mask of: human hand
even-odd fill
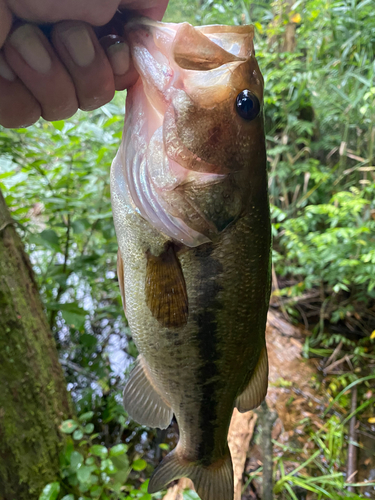
[[[157,20],[161,20],[169,0],[79,0],[0,0],[0,125],[10,128],[24,127],[32,124],[41,116],[49,121],[65,119],[73,115],[77,109],[90,110],[98,108],[111,100],[116,90],[123,90],[136,82],[137,75],[129,57],[129,49],[121,37],[115,35],[103,36],[106,28],[94,29],[93,26],[102,26],[110,21],[118,8],[128,9]],[[54,23],[48,39],[37,24]]]

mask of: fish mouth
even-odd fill
[[[163,234],[189,247],[194,247],[212,241],[242,213],[244,197],[239,186],[243,181],[243,163],[238,153],[242,130],[247,127],[235,112],[234,105],[237,94],[244,89],[244,78],[250,80],[255,59],[253,43],[254,30],[252,26],[205,26],[196,28],[187,23],[180,24],[163,23],[133,16],[125,25],[125,36],[130,48],[135,67],[140,76],[137,83],[129,90],[127,100],[127,120],[124,138],[124,175],[132,204],[140,215]]]
[[[139,74],[149,103],[159,114],[160,119],[155,125],[153,132],[162,124],[164,116],[164,133],[167,155],[186,168],[201,172],[226,174],[235,170],[235,160],[231,166],[223,165],[221,154],[215,154],[215,149],[226,142],[222,136],[228,136],[227,131],[212,123],[207,124],[207,133],[197,139],[201,147],[196,148],[193,142],[183,130],[192,125],[191,118],[198,124],[201,114],[210,111],[213,102],[218,111],[215,121],[221,121],[220,114],[235,119],[234,104],[236,97],[246,86],[241,80],[254,72],[254,61],[259,74],[258,84],[261,76],[255,60],[253,43],[254,29],[253,25],[239,26],[226,26],[218,25],[195,27],[187,23],[178,24],[157,22],[143,17],[132,17],[125,26],[125,36],[129,44],[135,66]],[[172,140],[179,144],[179,148],[170,146]],[[175,156],[178,148],[179,159]]]
[[[236,26],[210,25],[195,27],[187,23],[178,24],[158,22],[145,17],[134,17],[127,20],[124,30],[124,36],[131,48],[142,46],[152,52],[153,43],[159,52],[159,59],[162,54],[166,56],[165,60],[171,66],[178,66],[174,69],[198,71],[210,71],[230,63],[239,63],[245,61],[254,54],[254,25],[248,25]],[[142,69],[137,67],[137,59],[135,56],[134,63],[142,79]]]

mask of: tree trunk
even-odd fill
[[[60,422],[71,415],[71,405],[54,341],[47,323],[30,262],[24,251],[22,242],[14,227],[3,197],[0,190],[0,445],[0,500],[36,500],[45,484],[58,478],[59,464],[59,453],[63,444],[63,438],[59,431]]]
[[[269,46],[277,44],[278,48],[278,52],[294,52],[296,48],[296,28],[299,21],[295,18],[301,19],[299,15],[295,16],[291,16],[292,8],[295,0],[276,0],[272,5],[273,9],[274,19],[270,24],[272,32],[276,32],[269,40]],[[285,26],[285,30],[282,32],[280,28]]]

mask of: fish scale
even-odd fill
[[[167,427],[175,413],[180,435],[178,445],[159,465],[149,482],[149,493],[157,492],[173,480],[185,476],[191,478],[202,500],[233,500],[233,471],[227,440],[228,429],[234,406],[245,412],[260,404],[266,393],[268,369],[264,335],[270,290],[270,248],[271,240],[263,118],[261,113],[246,120],[236,112],[236,97],[246,88],[261,104],[263,95],[263,81],[254,57],[251,27],[202,27],[158,23],[145,19],[131,21],[125,32],[140,79],[134,88],[129,90],[123,142],[111,168],[111,193],[114,219],[119,246],[119,278],[126,314],[133,337],[140,354],[124,390],[124,409],[140,424],[163,428]],[[159,78],[160,60],[168,61],[170,67]],[[161,167],[173,182],[164,182]],[[163,44],[156,43],[162,33]],[[133,177],[138,179],[135,192]],[[165,126],[168,133],[159,134]]]

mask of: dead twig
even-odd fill
[[[331,355],[327,360],[325,364],[325,367],[329,366],[331,363],[335,361],[340,352],[343,345],[343,343],[341,340],[338,345],[336,347]]]
[[[263,478],[262,482],[263,486],[263,493],[262,500],[273,500],[273,455],[272,432],[273,425],[277,418],[277,413],[270,410],[265,400],[263,401],[260,408],[258,411],[261,418],[262,428],[262,438],[263,472]]]
[[[357,448],[356,444],[357,442],[356,419],[355,413],[350,420],[349,439],[348,453],[347,468],[347,482],[352,482],[357,472]],[[355,412],[357,408],[357,386],[353,386],[351,393],[351,413]],[[354,486],[348,486],[348,492],[354,492],[355,490]]]
[[[66,359],[60,358],[59,361],[61,365],[71,369],[72,370],[78,373],[83,375],[88,378],[95,380],[96,378],[95,374],[90,372],[88,369],[83,368],[77,364],[71,361]]]
[[[304,324],[306,330],[309,330],[309,325],[307,317],[302,308],[302,307],[299,306],[297,302],[295,305],[295,307],[299,312],[303,320]]]
[[[350,368],[352,369],[350,361],[350,359],[354,357],[354,355],[346,355],[342,358],[332,363],[328,366],[325,367],[324,370],[325,373],[331,373],[333,369],[341,364],[346,361],[349,365]]]
[[[288,314],[281,298],[280,297],[280,290],[278,284],[278,283],[277,277],[273,262],[272,265],[272,271],[271,269],[272,277],[272,283],[276,292],[276,297],[279,303],[280,307],[281,310],[285,318],[289,321],[290,321],[290,319],[289,314]]]

